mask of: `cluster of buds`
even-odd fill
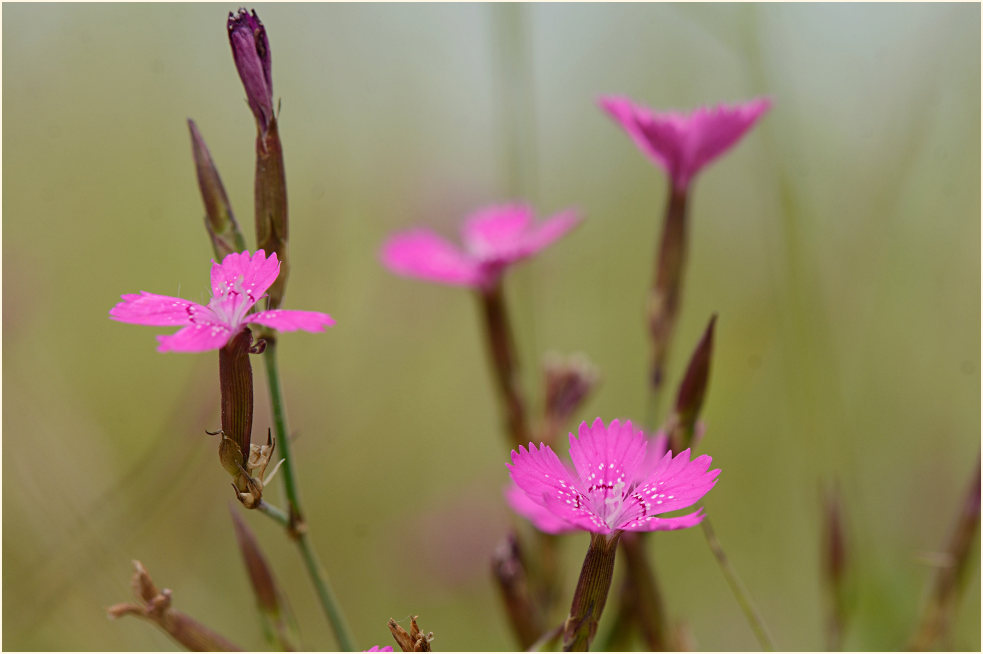
[[[187,615],[172,608],[172,592],[168,589],[158,589],[144,566],[138,561],[133,561],[135,572],[132,582],[134,592],[140,603],[122,603],[111,606],[107,610],[110,617],[117,618],[128,615],[136,616],[156,624],[182,646],[192,651],[242,651],[240,648]]]
[[[433,631],[425,634],[421,631],[416,621],[418,616],[410,616],[411,626],[409,633],[393,619],[388,620],[388,626],[394,638],[403,652],[428,652],[432,650],[430,644],[434,638]]]

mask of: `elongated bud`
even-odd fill
[[[833,484],[823,494],[822,553],[821,567],[827,592],[827,622],[826,626],[827,650],[834,651],[841,648],[846,611],[845,578],[848,564],[847,555],[847,546],[842,511],[842,504],[837,487]]]
[[[235,64],[246,92],[248,101],[257,123],[256,156],[254,196],[257,249],[262,249],[268,254],[275,252],[280,262],[280,274],[268,292],[267,309],[277,309],[281,304],[289,269],[287,251],[288,229],[287,198],[282,149],[273,101],[271,55],[266,31],[255,12],[249,13],[243,8],[235,14],[230,13],[227,26]]]
[[[270,122],[267,130],[257,136],[254,193],[257,248],[265,250],[268,255],[275,252],[280,263],[280,273],[268,291],[268,309],[275,309],[280,306],[289,272],[289,264],[287,247],[288,237],[288,217],[287,196],[283,156],[277,121],[274,117]]]
[[[292,651],[296,650],[286,621],[284,608],[280,600],[281,594],[275,582],[270,568],[253,533],[238,514],[234,507],[230,507],[237,541],[245,563],[247,572],[266,631],[271,644],[278,645],[281,650]]]
[[[181,645],[190,651],[243,651],[239,647],[187,615],[171,608],[172,594],[169,589],[158,590],[146,569],[139,561],[133,561],[136,571],[132,581],[133,588],[139,602],[117,604],[108,608],[107,612],[111,618],[117,618],[127,615],[133,615],[154,623]]]
[[[691,357],[678,391],[670,433],[670,449],[674,452],[679,452],[691,446],[708,385],[711,365],[716,313],[711,318],[698,344]]]
[[[510,623],[522,649],[526,649],[538,640],[544,630],[541,612],[533,599],[526,570],[515,535],[510,533],[494,552],[492,559],[492,572],[501,593],[508,615]]]
[[[221,261],[228,253],[245,251],[246,247],[218,172],[204,141],[194,121],[189,119],[188,123],[191,136],[193,157],[195,162],[198,183],[206,211],[205,222],[206,228],[210,236],[217,261]]]
[[[589,547],[573,598],[569,615],[564,624],[563,645],[564,651],[587,651],[596,634],[598,622],[601,616],[612,581],[618,540],[620,533],[614,535],[596,534],[592,533]]]
[[[245,90],[250,108],[255,116],[259,130],[265,132],[274,116],[272,97],[272,73],[270,48],[265,29],[255,12],[249,13],[243,8],[234,14],[230,12],[227,23],[228,35],[236,68]]]

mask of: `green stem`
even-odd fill
[[[268,503],[263,499],[257,509],[284,527],[289,529],[290,525],[290,517],[281,509]]]
[[[704,518],[701,524],[707,543],[717,559],[723,573],[732,591],[763,650],[768,651],[775,651],[774,645],[761,617],[753,603],[748,592],[731,566],[721,546],[717,540],[711,525],[709,518]]]
[[[300,499],[288,434],[276,356],[276,341],[270,337],[264,353],[275,432],[283,459],[282,474],[288,505],[288,513],[285,526],[289,535],[298,545],[306,567],[323,609],[333,630],[339,646],[343,651],[357,651],[339,605],[308,536],[301,509]],[[281,523],[282,511],[277,511],[265,504],[260,506],[263,512]]]

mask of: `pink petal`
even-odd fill
[[[547,247],[560,238],[580,223],[581,219],[573,210],[567,210],[543,221],[523,236],[517,249],[521,257],[528,256],[534,254]]]
[[[220,264],[213,263],[211,271],[211,284],[214,297],[224,297],[234,290],[243,294],[247,299],[248,304],[244,310],[251,308],[266,292],[278,276],[280,265],[275,252],[266,257],[264,250],[260,249],[251,256],[248,251],[227,254]]]
[[[651,476],[639,484],[635,492],[651,505],[648,514],[656,514],[668,512],[688,507],[700,500],[715,484],[720,470],[707,471],[712,458],[704,454],[691,461],[689,448],[677,455],[669,461],[670,453],[666,456]]]
[[[601,533],[609,533],[610,530],[592,509],[589,501],[567,468],[548,446],[541,444],[539,448],[530,443],[529,449],[520,446],[518,451],[512,450],[512,464],[507,464],[512,478],[516,485],[525,492],[531,501],[545,507],[557,518],[580,528]]]
[[[390,238],[384,246],[382,252],[382,260],[389,269],[398,274],[448,284],[471,286],[482,286],[487,280],[478,263],[459,251],[451,244],[439,236],[427,230],[417,230],[395,235]]]
[[[683,516],[663,518],[650,515],[634,520],[625,523],[620,529],[630,531],[653,531],[674,530],[692,527],[700,523],[704,516],[701,508],[695,512]]]
[[[310,332],[324,332],[326,327],[334,326],[335,322],[328,314],[310,311],[288,310],[279,310],[274,310],[258,312],[247,316],[245,322],[267,326],[282,331],[304,330]]]
[[[598,417],[590,427],[584,421],[579,427],[579,439],[570,433],[570,455],[582,484],[589,493],[600,493],[604,498],[617,492],[619,497],[625,486],[633,483],[644,460],[646,448],[646,440],[642,431],[634,429],[630,421],[621,422],[615,419],[607,427]]]
[[[646,450],[646,456],[636,474],[638,480],[644,480],[648,478],[652,475],[663,458],[668,451],[668,435],[663,431],[659,431],[649,440]]]
[[[469,252],[478,258],[487,259],[499,259],[510,254],[521,240],[524,234],[531,225],[533,217],[533,209],[524,205],[504,205],[485,208],[472,214],[466,219],[462,231],[463,240]]]
[[[159,344],[158,351],[163,352],[171,351],[190,352],[198,352],[218,349],[224,346],[232,336],[232,332],[227,326],[217,323],[202,323],[190,325],[181,329],[173,335],[161,335],[157,336]]]
[[[575,526],[557,516],[549,509],[529,498],[526,492],[513,483],[507,489],[505,493],[507,503],[517,513],[530,521],[538,530],[551,534],[557,534],[574,530]]]
[[[385,646],[381,647],[377,646],[373,646],[373,647],[367,650],[363,650],[366,652],[394,652],[392,646]]]
[[[121,295],[122,301],[112,308],[109,315],[113,319],[127,323],[160,326],[183,325],[211,320],[211,311],[202,305],[179,298],[142,292],[138,294]]]
[[[697,173],[706,165],[734,146],[770,107],[771,103],[768,98],[759,98],[743,104],[722,105],[712,108],[701,107],[688,114],[673,112],[655,112],[643,106],[634,104],[627,98],[610,97],[599,100],[601,105],[626,131],[640,149],[668,172],[676,188],[685,189]]]
[[[694,136],[695,143],[690,154],[692,160],[688,162],[691,176],[696,174],[700,169],[735,145],[741,138],[772,105],[769,98],[758,98],[747,103],[732,105],[720,105],[713,109],[697,109],[690,118],[690,129]]]
[[[636,107],[630,98],[611,96],[599,98],[599,104],[628,134],[643,153],[668,172],[671,166],[664,153],[654,147],[640,127],[636,118],[636,112],[642,115],[643,119],[651,119],[652,112],[642,106]]]

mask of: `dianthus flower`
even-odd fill
[[[607,535],[628,531],[672,530],[694,526],[702,520],[702,509],[684,516],[661,518],[659,514],[686,508],[698,501],[715,485],[720,469],[708,471],[712,458],[704,454],[691,461],[689,448],[675,456],[666,450],[661,457],[648,455],[649,444],[642,431],[634,429],[631,422],[614,420],[607,426],[599,417],[590,427],[585,421],[579,427],[579,437],[570,434],[570,454],[575,470],[570,470],[547,445],[523,447],[512,451],[512,464],[507,464],[513,481],[541,511],[527,511],[523,513],[545,531],[557,534],[560,521],[574,528]],[[664,448],[665,439],[656,439],[653,445]]]
[[[713,108],[701,107],[689,113],[671,111],[655,112],[624,97],[602,97],[598,103],[611,117],[623,127],[639,148],[669,174],[675,187],[681,190],[686,188],[694,177],[703,167],[735,145],[741,138],[771,106],[769,98],[757,98],[746,103],[731,105],[721,104]]]
[[[110,318],[127,323],[160,326],[184,325],[182,329],[171,335],[157,335],[159,343],[158,351],[198,352],[222,348],[248,324],[260,325],[283,331],[303,330],[311,332],[320,332],[335,323],[329,315],[318,312],[280,309],[248,313],[264,295],[279,274],[280,264],[274,252],[268,258],[261,248],[251,255],[248,251],[228,254],[220,264],[212,262],[211,277],[212,297],[206,306],[183,299],[144,292],[122,295],[122,301],[110,311]]]
[[[534,500],[513,482],[505,489],[505,499],[510,508],[518,514],[528,520],[540,531],[551,534],[559,534],[577,530],[577,526],[564,518],[556,515],[551,509]],[[654,470],[668,450],[668,437],[665,433],[660,431],[653,437],[647,440],[645,459],[637,472],[637,482],[644,481],[646,476]]]
[[[462,228],[463,250],[457,247],[437,234],[427,229],[417,229],[393,235],[383,246],[381,257],[385,265],[396,274],[440,283],[486,289],[495,285],[508,265],[538,252],[551,244],[565,234],[580,221],[574,211],[565,211],[534,225],[532,208],[524,205],[504,205],[485,208],[469,215]]]

